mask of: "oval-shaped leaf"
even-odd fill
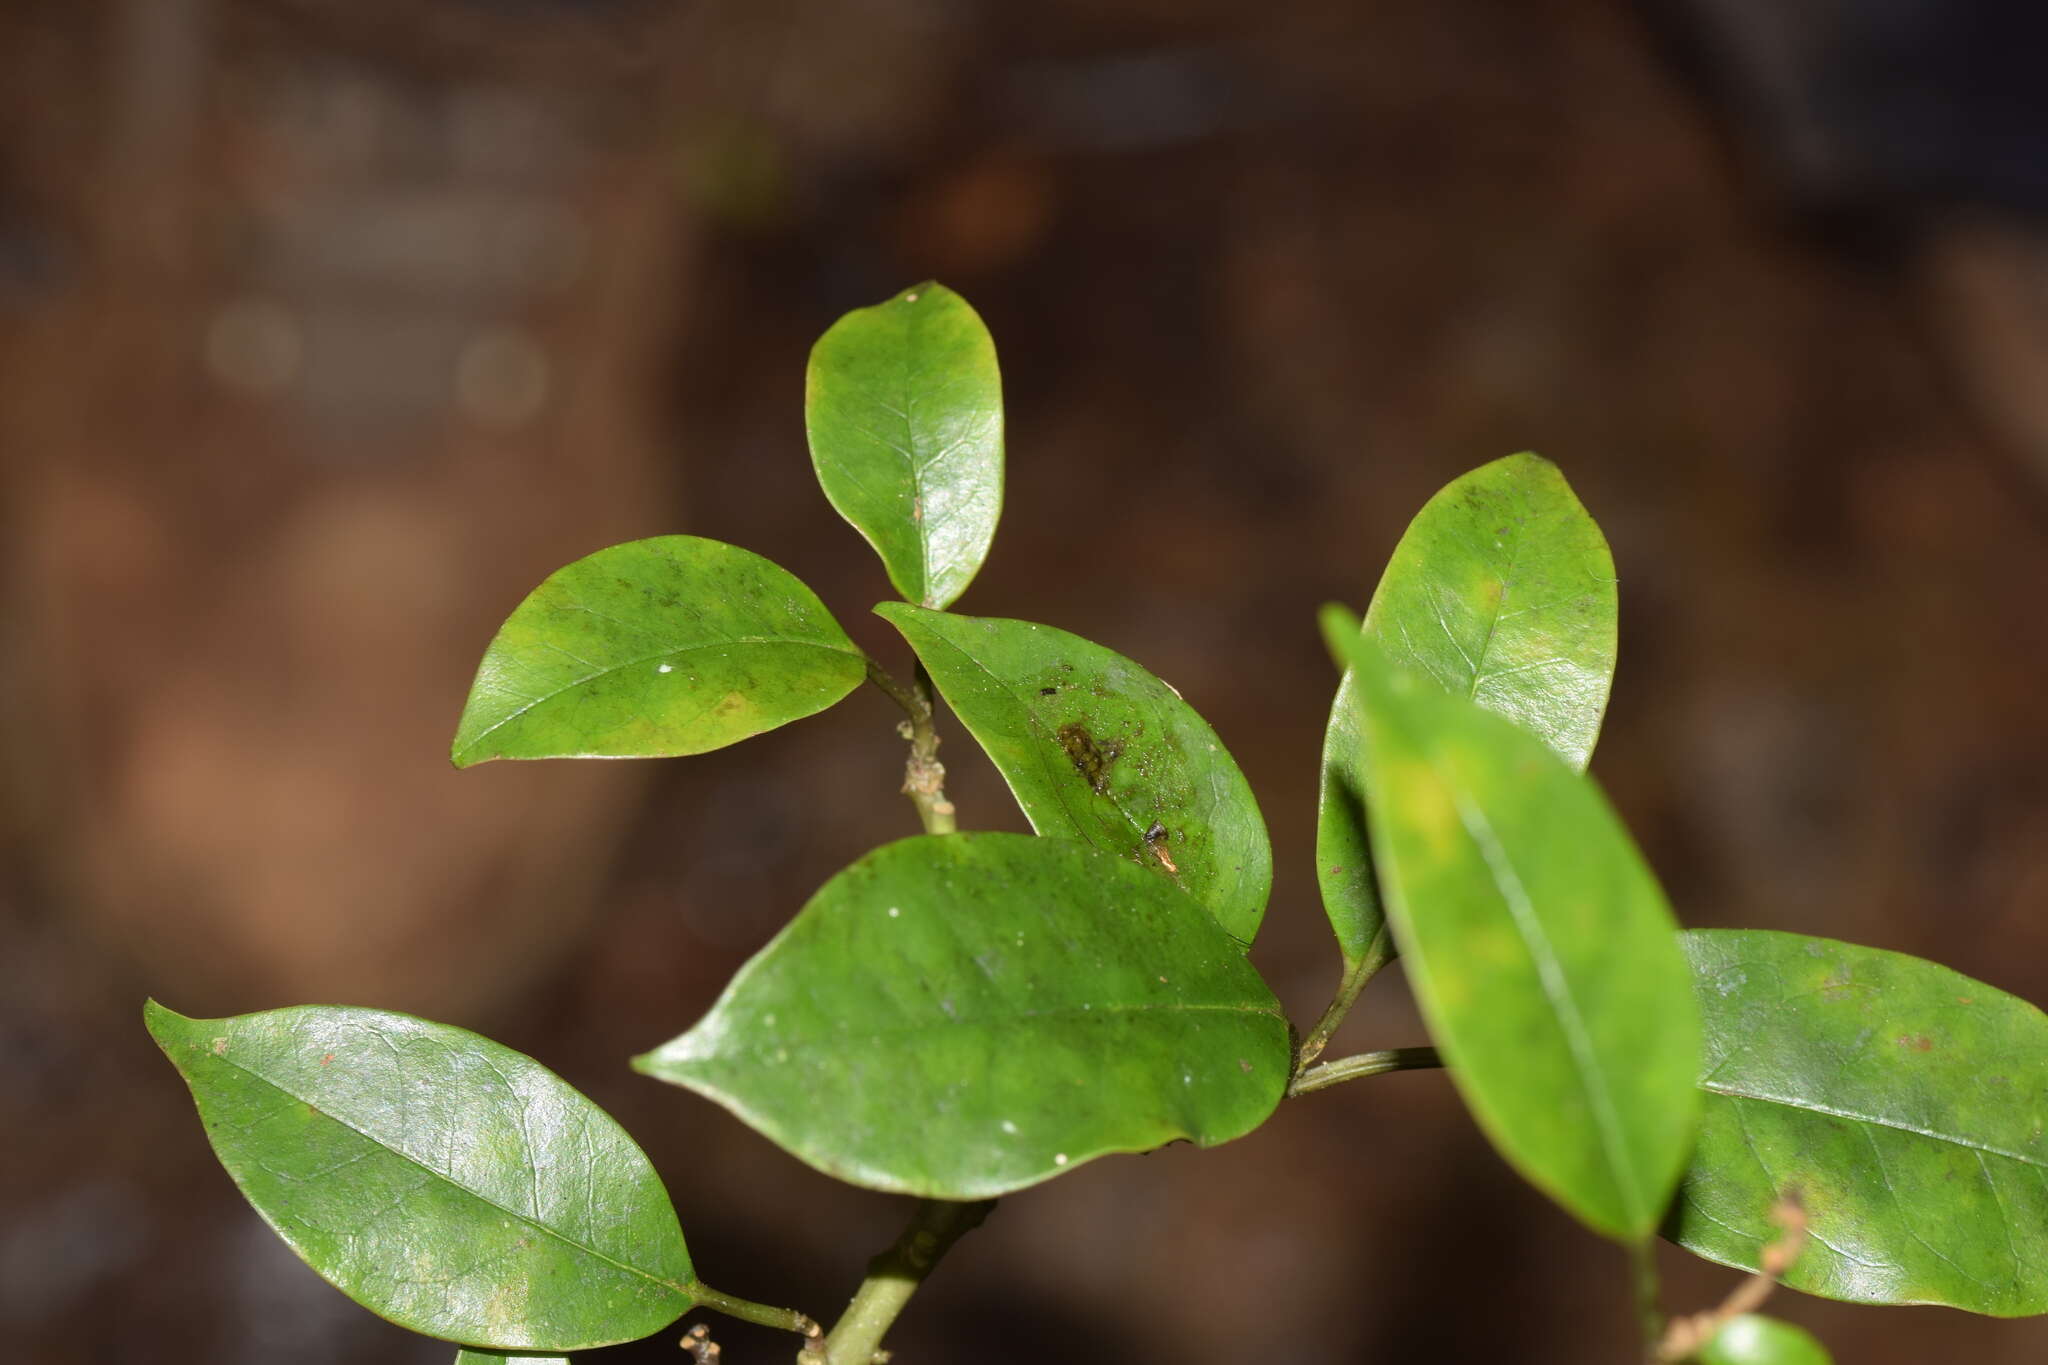
[[[1261,922],[1271,882],[1271,853],[1265,826],[1248,783],[1209,725],[1167,684],[1130,659],[1071,633],[1022,621],[969,617],[886,603],[875,610],[901,631],[927,668],[947,703],[990,756],[1039,834],[1071,838],[1131,859],[1192,894],[1241,945],[1250,944]]]
[[[1862,1302],[1942,1304],[1999,1317],[2048,1313],[2048,1021],[2033,1005],[1932,962],[1898,953],[1780,932],[1714,930],[1683,934],[1707,1031],[1700,1083],[1706,1097],[1701,1136],[1666,1230],[1673,1240],[1708,1259],[1748,1269],[1775,1234],[1766,1215],[1783,1190],[1798,1194],[1811,1236],[1784,1283],[1817,1295]]]
[[[1069,840],[985,833],[914,837],[880,848],[836,876],[733,981],[712,1011],[689,1032],[634,1062],[640,1070],[707,1095],[813,1167],[861,1186],[945,1199],[979,1199],[1026,1187],[1105,1153],[1144,1151],[1181,1138],[1207,1147],[1242,1135],[1263,1121],[1279,1101],[1289,1069],[1289,1029],[1270,990],[1195,901],[1126,860]]]
[[[1803,1329],[1777,1319],[1757,1314],[1744,1314],[1729,1320],[1697,1355],[1700,1365],[1832,1365],[1831,1357],[1819,1341]]]
[[[1585,769],[1601,726],[1615,665],[1618,602],[1613,562],[1605,538],[1554,464],[1525,452],[1489,463],[1453,481],[1427,502],[1397,545],[1372,599],[1363,629],[1394,661],[1435,679],[1444,689],[1503,715],[1544,740],[1575,769]],[[1316,863],[1323,902],[1348,968],[1364,958],[1383,923],[1364,820],[1352,680],[1346,674],[1333,704],[1323,752]]]
[[[817,342],[811,354],[806,382],[806,427],[816,475],[833,507],[875,547],[897,592],[908,602],[941,609],[959,597],[982,565],[1000,515],[1003,486],[1003,408],[995,346],[982,321],[964,299],[942,286],[928,281],[874,306],[842,316]]]
[[[722,542],[677,535],[624,543],[579,560],[547,578],[508,618],[483,657],[451,753],[458,768],[497,758],[666,757],[711,751],[825,709],[852,691],[865,677],[865,658],[810,589],[770,560]]]
[[[150,1002],[144,1014],[151,1033],[189,1083],[216,1155],[258,1212],[300,1257],[349,1297],[401,1326],[456,1343],[505,1350],[565,1351],[638,1339],[667,1326],[692,1306],[693,1271],[673,1207],[644,1154],[607,1114],[532,1059],[465,1030],[374,1009],[302,1006],[222,1019],[190,1019]]]
[[[1657,883],[1597,787],[1526,730],[1394,664],[1368,639],[1346,639],[1357,681],[1372,848],[1392,926],[1424,1017],[1467,1104],[1494,1144],[1526,1177],[1593,1229],[1624,1240],[1653,1231],[1682,1167],[1698,1108],[1699,1025],[1672,919]]]

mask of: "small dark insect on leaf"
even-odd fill
[[[1171,873],[1177,873],[1178,869],[1165,848],[1169,838],[1169,832],[1163,824],[1155,821],[1145,834],[1145,840],[1154,855],[1165,869]]]

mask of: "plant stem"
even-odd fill
[[[799,1365],[872,1365],[884,1336],[925,1277],[957,1239],[980,1224],[995,1206],[994,1199],[968,1203],[920,1198],[905,1229],[893,1245],[870,1262],[868,1274],[830,1334],[820,1339],[813,1328],[812,1340],[798,1356]],[[911,744],[902,791],[912,799],[926,834],[950,834],[956,830],[955,808],[943,793],[944,769],[936,757],[939,741],[934,725],[933,684],[921,661],[917,664],[912,685],[905,686],[872,658],[867,660],[867,679],[898,703],[908,718],[898,727]]]
[[[722,1293],[698,1281],[683,1287],[697,1305],[749,1323],[793,1332],[813,1338],[819,1337],[821,1330],[817,1323],[804,1314],[795,1310],[769,1306]]]
[[[1659,1284],[1653,1239],[1646,1237],[1628,1247],[1635,1302],[1643,1344],[1643,1358],[1648,1365],[1652,1365],[1660,1359],[1660,1346],[1665,1332],[1665,1317],[1660,1303]]]
[[[1394,957],[1395,951],[1388,928],[1383,924],[1358,960],[1347,967],[1335,997],[1303,1041],[1297,1053],[1295,1075],[1298,1080],[1324,1051],[1335,1032],[1372,977]]]
[[[926,834],[952,833],[956,829],[954,807],[943,792],[945,769],[936,756],[940,741],[933,724],[932,686],[921,661],[917,666],[913,684],[906,687],[871,657],[866,661],[867,679],[902,707],[908,719],[899,727],[911,743],[902,791],[913,801]]]
[[[868,1274],[828,1337],[807,1347],[798,1357],[799,1365],[870,1365],[885,1334],[927,1274],[957,1239],[980,1224],[994,1207],[994,1199],[967,1203],[925,1199],[919,1201],[910,1222],[892,1247],[871,1260]]]
[[[1331,1087],[1346,1081],[1395,1071],[1442,1068],[1443,1062],[1434,1047],[1413,1047],[1369,1052],[1313,1066],[1297,1074],[1287,1091],[1288,1098]]]

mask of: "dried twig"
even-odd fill
[[[1808,1236],[1807,1218],[1796,1189],[1783,1191],[1770,1213],[1771,1222],[1781,1230],[1778,1237],[1762,1249],[1758,1271],[1740,1283],[1716,1308],[1706,1312],[1674,1317],[1651,1358],[1658,1365],[1670,1365],[1690,1359],[1731,1319],[1755,1311],[1768,1299],[1779,1279],[1799,1257]]]

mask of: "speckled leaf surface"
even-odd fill
[[[942,609],[960,596],[985,560],[1002,507],[1004,457],[1002,396],[995,346],[981,319],[963,298],[928,281],[875,306],[855,310],[836,322],[812,348],[806,383],[806,428],[817,477],[833,507],[875,547],[898,594],[915,604]]]
[[[1672,918],[1657,883],[1597,787],[1528,731],[1398,665],[1362,635],[1332,640],[1349,651],[1357,683],[1373,850],[1395,936],[1424,1017],[1467,1104],[1498,1150],[1524,1175],[1597,1232],[1636,1239],[1655,1229],[1683,1163],[1698,1109],[1699,1024]]]
[[[1574,768],[1585,769],[1599,731],[1615,667],[1618,602],[1613,562],[1604,537],[1554,464],[1526,452],[1490,463],[1452,482],[1426,503],[1397,546],[1372,600],[1363,630],[1398,662],[1437,680],[1445,689],[1508,717],[1545,740]],[[1347,673],[1333,705],[1323,749],[1316,861],[1322,899],[1348,968],[1363,958],[1384,924],[1364,822],[1353,682]]]
[[[188,1082],[216,1155],[262,1217],[307,1263],[351,1298],[401,1326],[461,1344],[505,1350],[568,1350],[639,1339],[670,1324],[692,1306],[693,1270],[672,1205],[643,1153],[609,1116],[532,1059],[464,1030],[383,1011],[338,1007],[298,1007],[220,1019],[187,1019],[151,1001],[145,1018],[154,1037]]]
[[[1699,1365],[1832,1365],[1831,1357],[1819,1341],[1803,1329],[1784,1321],[1758,1314],[1744,1314],[1731,1319],[1698,1354]]]
[[[2048,1019],[2033,1005],[1939,965],[1903,954],[1781,932],[1716,930],[1684,934],[1708,1041],[1699,1082],[1707,1098],[1700,1139],[1666,1230],[1674,1240],[1706,1258],[1749,1269],[1774,1233],[1766,1215],[1781,1190],[1797,1190],[1809,1220],[1811,1239],[1784,1281],[1809,1293],[1862,1302],[1943,1304],[1985,1314],[2015,1316],[2048,1312]]]
[[[1288,1027],[1270,990],[1194,900],[1127,860],[1069,840],[985,833],[915,837],[879,848],[829,881],[780,935],[743,968],[708,1015],[687,1033],[634,1062],[638,1069],[711,1097],[796,1156],[830,1175],[871,1188],[956,1200],[989,1197],[1032,1185],[1105,1153],[1144,1151],[1181,1138],[1209,1146],[1245,1134],[1278,1104],[1290,1066]]]
[[[1068,632],[1021,621],[968,617],[887,603],[876,610],[902,632],[926,666],[944,699],[993,760],[1038,833],[1073,838],[1129,859],[1193,895],[1240,944],[1250,944],[1263,916],[1272,876],[1269,837],[1250,787],[1213,730],[1173,688],[1130,659]]]
[[[577,561],[550,576],[512,613],[482,659],[453,744],[452,757],[459,768],[496,758],[665,757],[710,751],[826,709],[861,684],[865,659],[811,590],[771,561],[735,546],[690,536],[663,536],[614,546]]]

